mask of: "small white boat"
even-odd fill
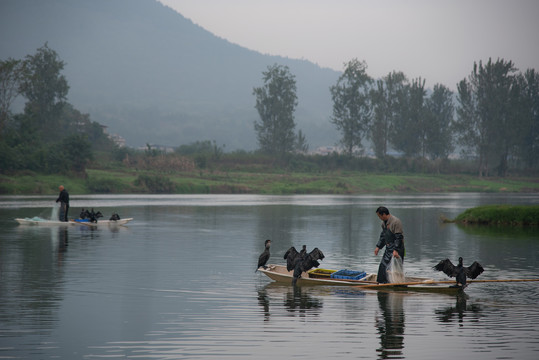
[[[450,286],[446,283],[454,284],[454,280],[440,282],[427,278],[406,276],[404,282],[400,283],[379,284],[376,280],[377,274],[371,273],[367,273],[362,277],[358,279],[348,278],[335,278],[330,276],[338,270],[320,269],[313,269],[302,273],[296,284],[299,286],[322,285],[345,286],[355,286],[359,289],[394,291],[416,291],[433,292],[456,293],[463,290],[459,287]],[[277,282],[292,284],[293,271],[288,271],[284,265],[269,264],[265,269],[262,267],[257,270],[263,273],[271,279]]]
[[[134,219],[132,218],[123,218],[125,219],[111,220],[100,220],[96,222],[92,222],[83,220],[73,220],[73,223],[81,225],[96,227],[97,226],[107,226],[124,225]]]
[[[57,220],[49,220],[35,217],[33,218],[16,218],[15,220],[21,225],[27,225],[50,226],[63,226],[80,225],[93,227],[102,226],[107,226],[124,225],[134,219],[132,218],[127,218],[116,220],[101,220],[97,222],[93,223],[89,221],[77,219],[78,220],[70,220],[66,222],[62,222]]]

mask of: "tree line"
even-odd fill
[[[403,72],[392,71],[378,80],[368,76],[366,62],[354,59],[345,64],[343,72],[329,91],[333,104],[332,114],[329,120],[341,134],[340,144],[349,158],[365,155],[365,142],[369,142],[376,158],[385,162],[395,151],[410,159],[446,160],[458,147],[462,154],[476,162],[478,175],[483,176],[495,175],[506,176],[509,165],[527,170],[537,170],[539,163],[537,156],[539,145],[539,74],[532,68],[521,74],[512,62],[503,60],[474,63],[472,72],[458,84],[457,93],[438,83],[431,89],[425,89],[425,80],[420,78],[409,80]],[[10,59],[0,61],[0,172],[31,170],[46,173],[84,173],[84,169],[93,158],[95,149],[105,150],[125,157],[126,151],[119,150],[105,134],[101,125],[91,120],[88,114],[83,114],[66,101],[69,86],[62,72],[65,65],[56,52],[46,44],[21,60]],[[259,153],[281,158],[297,153],[306,153],[309,144],[301,130],[296,131],[294,113],[298,103],[295,77],[286,66],[274,64],[262,72],[263,86],[252,88],[259,119],[254,121],[254,129],[259,146]],[[195,157],[197,167],[204,168],[210,153],[212,159],[220,159],[223,151],[215,142],[204,141],[178,147],[176,154]],[[23,113],[12,114],[10,108],[19,95],[25,99]]]
[[[45,44],[34,53],[22,59],[10,59],[0,61],[0,172],[6,173],[14,171],[29,170],[45,173],[74,173],[83,174],[89,161],[93,159],[93,148],[113,149],[114,145],[103,132],[103,128],[99,123],[91,121],[88,114],[83,114],[66,101],[69,88],[67,80],[61,73],[65,65],[56,52]],[[24,110],[19,114],[11,114],[11,106],[19,95],[25,99]]]
[[[343,73],[329,90],[333,103],[331,122],[341,134],[340,144],[348,156],[364,154],[364,141],[370,141],[376,157],[380,159],[386,158],[392,149],[406,157],[435,160],[448,158],[458,146],[461,150],[461,155],[476,162],[479,176],[499,175],[506,176],[510,160],[515,166],[525,169],[537,169],[539,162],[537,155],[539,150],[539,74],[532,68],[521,74],[511,61],[502,60],[474,63],[472,72],[458,84],[458,91],[455,95],[448,87],[437,83],[432,90],[425,89],[425,80],[420,78],[409,80],[404,73],[394,71],[379,79],[375,80],[367,74],[367,66],[365,62],[354,59],[345,64]],[[288,152],[306,150],[306,140],[300,130],[295,134],[294,112],[297,102],[295,77],[286,66],[276,64],[269,67],[263,74],[264,85],[253,90],[260,119],[254,125],[260,149],[268,154],[281,155]]]

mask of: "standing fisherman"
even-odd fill
[[[59,187],[60,192],[59,196],[56,201],[56,203],[60,202],[60,205],[59,220],[63,222],[67,222],[68,221],[69,199],[69,195],[67,191],[62,184]]]
[[[385,246],[386,248],[379,266],[377,278],[377,283],[388,283],[387,269],[391,261],[392,257],[400,258],[404,261],[405,250],[404,243],[403,228],[400,219],[390,214],[388,208],[380,206],[375,212],[382,221],[382,230],[374,252],[375,255],[378,255],[379,250]]]

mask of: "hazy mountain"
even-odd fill
[[[305,61],[265,55],[246,49],[215,36],[171,9],[154,0],[0,0],[0,59],[20,58],[33,53],[47,42],[49,47],[55,50],[66,64],[64,71],[70,86],[68,101],[80,110],[90,114],[92,119],[110,127],[108,132],[121,134],[132,147],[149,143],[175,146],[201,140],[216,140],[219,145],[226,145],[225,150],[242,149],[251,150],[257,147],[253,121],[258,118],[252,88],[262,85],[262,72],[275,63],[287,65],[296,77],[299,103],[296,113],[298,128],[304,132],[311,147],[334,144],[339,136],[329,121],[331,110],[330,86],[336,83],[339,73]]]

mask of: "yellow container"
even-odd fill
[[[313,269],[308,271],[309,277],[312,278],[330,278],[331,274],[337,271],[335,270],[326,269],[316,268],[318,269]]]

